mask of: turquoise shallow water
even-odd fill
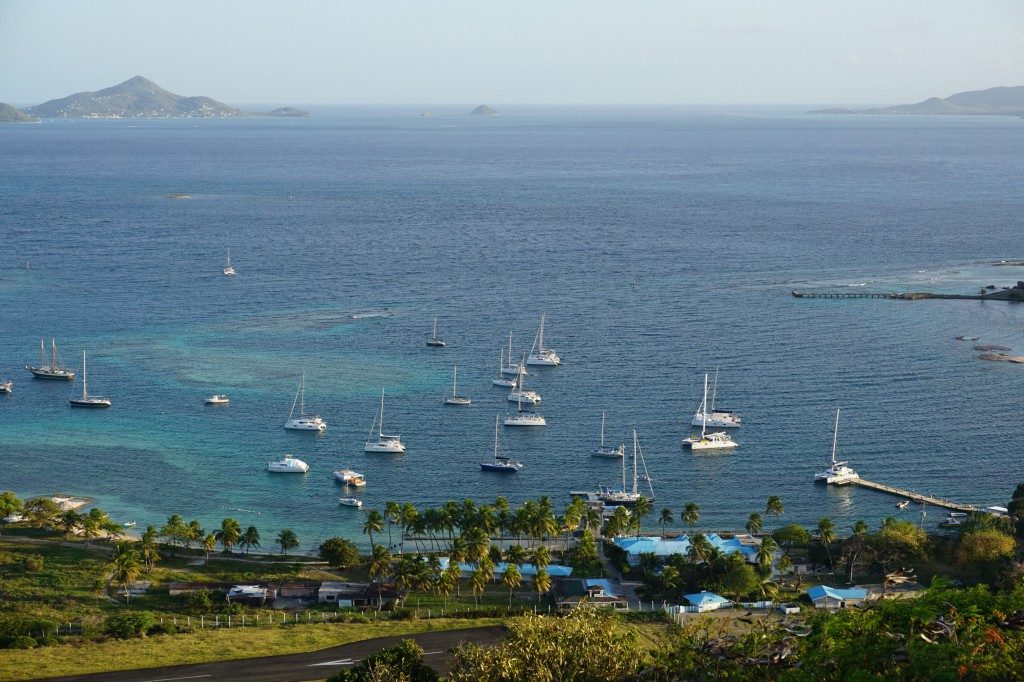
[[[260,527],[268,539],[282,527],[295,528],[307,549],[329,534],[358,535],[360,512],[338,508],[330,471],[345,466],[367,474],[366,509],[395,499],[435,505],[451,497],[565,498],[568,490],[616,482],[617,463],[590,458],[603,409],[616,440],[637,427],[661,507],[698,501],[708,527],[737,527],[772,494],[782,495],[790,519],[809,523],[828,513],[842,525],[895,513],[892,499],[864,490],[825,490],[810,483],[830,448],[832,411],[842,406],[841,449],[865,477],[971,502],[1000,503],[1020,477],[1019,366],[980,362],[956,334],[1022,348],[1021,306],[986,302],[809,301],[789,297],[792,288],[965,291],[1024,278],[1024,268],[991,267],[984,260],[1020,256],[1023,120],[814,117],[767,109],[714,114],[657,110],[529,111],[486,120],[440,115],[424,120],[397,110],[321,110],[310,120],[53,122],[0,128],[0,372],[16,379],[15,395],[0,399],[0,486],[26,494],[60,491],[91,495],[120,517],[154,524],[176,511],[214,526],[227,513]],[[475,463],[490,453],[493,417],[511,405],[490,381],[510,328],[521,351],[530,344],[541,311],[548,315],[548,337],[566,363],[531,378],[550,426],[540,431],[503,431],[503,447],[527,465],[512,478],[484,474]],[[720,399],[744,415],[734,454],[694,457],[678,445],[700,394],[702,375],[721,364]],[[69,410],[69,385],[32,381],[24,370],[42,336],[56,336],[66,361],[90,351],[91,385],[116,401],[108,412]],[[382,384],[388,391],[387,420],[410,446],[402,458],[361,453]],[[308,373],[308,401],[330,424],[322,436],[282,430],[302,370]],[[270,476],[265,463],[291,451],[313,467],[305,477]],[[444,408],[454,362],[470,408]],[[436,314],[449,347],[435,352],[422,344]],[[231,394],[230,407],[207,408],[201,398],[217,391]],[[219,275],[228,244],[240,275],[230,280]],[[352,319],[351,314],[376,310],[389,316]]]

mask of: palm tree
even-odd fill
[[[629,512],[622,506],[617,506],[611,517],[607,525],[609,535],[613,537],[620,534],[630,528],[631,520]]]
[[[383,531],[383,516],[376,510],[371,510],[367,515],[363,527],[363,533],[368,535],[371,543],[371,548],[375,547],[373,535],[375,532],[379,533]]]
[[[400,551],[404,551],[404,542],[405,536],[409,533],[409,529],[417,523],[419,517],[419,513],[413,504],[407,502],[402,505],[401,512],[401,520],[403,532]]]
[[[766,537],[762,539],[755,556],[756,562],[761,569],[765,571],[769,570],[774,560],[774,553],[779,550],[779,545],[770,537]]]
[[[246,554],[248,556],[250,548],[254,546],[258,548],[260,547],[260,534],[258,530],[255,526],[249,526],[240,538],[240,544],[245,546]]]
[[[141,564],[138,553],[134,550],[122,551],[113,559],[111,579],[115,584],[124,588],[126,593],[126,603],[130,603],[130,585],[139,577],[141,570]]]
[[[690,502],[685,505],[685,506],[681,514],[681,520],[690,527],[692,533],[694,528],[699,521],[700,517],[700,508],[696,503]]]
[[[765,515],[770,517],[779,516],[784,513],[784,508],[780,497],[772,495],[768,498],[765,509]]]
[[[229,517],[222,520],[221,528],[216,533],[216,537],[223,547],[226,552],[230,552],[233,546],[237,544],[242,534],[241,526],[238,521]]]
[[[148,570],[151,570],[159,558],[159,553],[157,544],[158,530],[150,524],[139,539],[140,555],[142,560]]]
[[[90,545],[92,540],[99,536],[100,526],[96,520],[88,515],[86,515],[82,523],[82,535],[86,541],[86,546]]]
[[[665,533],[665,527],[673,522],[674,518],[671,509],[666,507],[661,510],[660,516],[658,522],[662,529],[662,535],[666,534]]]
[[[286,528],[281,531],[280,532],[275,540],[275,542],[281,549],[282,554],[286,555],[289,550],[298,546],[299,542],[298,538],[294,531]]]
[[[749,515],[748,520],[745,527],[753,536],[761,533],[763,529],[763,521],[761,515],[755,512]]]
[[[512,545],[506,550],[505,555],[506,561],[510,564],[518,566],[524,564],[527,558],[527,552],[525,548],[520,545],[515,544]]]
[[[200,542],[205,535],[205,531],[197,520],[191,520],[186,527],[184,535],[184,540],[186,549],[190,549],[193,542]]]
[[[641,527],[642,519],[651,513],[653,509],[651,501],[647,498],[640,496],[634,505],[632,514],[633,515],[638,537],[641,533]]]
[[[467,551],[467,559],[473,562],[479,562],[488,554],[491,543],[490,539],[484,531],[480,528],[472,528],[464,535]]]
[[[212,533],[207,534],[203,540],[203,548],[206,554],[206,558],[209,559],[209,554],[215,550],[217,541],[216,534]]]
[[[551,561],[551,556],[550,551],[547,547],[542,545],[531,552],[531,557],[534,564],[538,570],[547,568]]]
[[[859,520],[854,524],[853,531],[854,534],[860,536],[866,535],[870,530],[869,526],[864,520]]]
[[[82,520],[82,516],[72,508],[63,512],[60,516],[60,524],[66,536],[71,536]]]
[[[824,546],[826,550],[829,562],[830,569],[834,568],[832,559],[830,546],[836,539],[835,527],[833,521],[827,516],[820,519],[817,527],[820,541]]]
[[[385,506],[384,515],[386,517],[389,540],[388,546],[390,551],[393,546],[391,526],[399,523],[401,518],[401,507],[396,501],[388,501]]]
[[[600,511],[593,507],[587,507],[584,516],[584,522],[586,530],[599,531],[602,523],[602,515]]]
[[[470,586],[473,593],[476,605],[479,606],[479,596],[483,593],[490,578],[489,572],[492,576],[494,574],[484,568],[484,563],[482,562],[476,566],[470,577]]]
[[[509,609],[511,609],[513,593],[522,583],[522,577],[518,569],[515,564],[510,564],[506,566],[506,570],[502,578],[502,581],[505,586],[509,588]]]
[[[392,558],[390,552],[382,546],[374,546],[371,555],[371,559],[368,572],[370,577],[378,584],[378,612],[381,607],[381,584],[384,578],[390,574],[391,562]]]
[[[444,604],[447,605],[447,598],[450,593],[458,588],[461,572],[457,562],[451,560],[448,566],[442,573],[437,585],[439,590],[444,597]]]
[[[537,593],[537,599],[539,603],[541,595],[547,593],[551,588],[551,579],[547,569],[538,566],[536,574],[534,578],[534,588]]]

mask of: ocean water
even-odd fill
[[[157,524],[175,511],[213,527],[227,514],[260,528],[267,544],[284,526],[295,529],[307,550],[331,534],[359,538],[362,514],[392,499],[433,506],[447,499],[549,496],[565,504],[568,491],[619,481],[619,463],[590,457],[604,410],[609,440],[627,440],[637,430],[660,508],[698,502],[704,528],[735,529],[772,494],[783,497],[786,520],[810,523],[830,514],[841,528],[897,513],[893,499],[864,489],[828,490],[811,482],[829,457],[834,409],[843,408],[839,448],[864,477],[966,502],[1001,504],[1024,474],[1019,404],[1023,367],[979,361],[957,334],[1024,349],[1024,306],[976,301],[797,300],[790,289],[969,291],[1024,279],[1024,268],[991,266],[988,261],[1022,256],[1024,119],[811,116],[784,109],[516,109],[495,118],[397,108],[316,109],[312,118],[190,121],[64,121],[0,126],[0,374],[15,379],[14,395],[0,397],[0,486],[25,495],[58,492],[92,496],[119,518]],[[502,448],[527,465],[514,477],[483,473],[476,464],[491,454],[494,416],[514,407],[491,381],[510,330],[518,353],[528,350],[542,312],[547,316],[546,339],[565,359],[561,368],[536,368],[527,385],[542,393],[543,430],[502,429]],[[742,412],[739,449],[730,454],[694,455],[679,445],[700,397],[703,375],[720,366],[719,402]],[[56,337],[65,362],[90,352],[90,387],[115,401],[108,411],[72,411],[69,384],[33,380],[25,370],[43,337]],[[409,446],[404,457],[361,452],[384,386],[388,424]],[[283,431],[302,370],[308,374],[307,403],[330,423],[324,435]],[[338,506],[332,471],[346,466],[367,474],[364,512]],[[312,465],[307,476],[268,475],[265,464],[289,451]],[[455,364],[468,409],[442,406]],[[423,345],[435,315],[447,349]],[[230,406],[210,409],[202,398],[217,391],[230,394]],[[230,245],[238,277],[220,275]]]

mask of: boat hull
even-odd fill
[[[369,453],[402,454],[405,452],[405,445],[396,445],[372,443],[367,443],[364,447],[364,452]]]
[[[624,447],[616,448],[599,447],[591,453],[593,457],[606,458],[623,458],[625,455],[625,451]]]
[[[524,420],[513,417],[508,417],[503,422],[504,426],[515,427],[539,427],[546,426],[546,420],[543,418]]]
[[[72,407],[81,408],[86,408],[99,409],[111,407],[111,400],[103,398],[88,398],[86,399],[70,399],[69,403]]]
[[[526,360],[526,365],[533,366],[557,366],[561,364],[561,359],[556,355],[545,356],[535,355],[531,355]]]
[[[741,422],[737,419],[718,418],[708,415],[706,422],[706,428],[740,428]],[[703,418],[699,414],[694,416],[691,422],[691,426],[697,427],[701,427],[705,425]]]
[[[322,422],[317,423],[313,422],[298,420],[291,420],[286,422],[283,428],[290,430],[311,431],[324,431],[326,428],[326,424]]]
[[[446,347],[446,342],[439,340],[428,340],[425,344],[429,347],[434,347],[441,348]]]
[[[535,405],[541,402],[540,396],[532,392],[520,394],[514,393],[510,393],[507,399],[510,402],[516,403],[521,402]]]
[[[447,405],[460,406],[467,406],[471,404],[471,399],[463,397],[451,397],[444,399],[443,403]]]
[[[49,369],[25,367],[31,372],[35,378],[53,380],[73,380],[75,376],[75,372],[59,370],[55,371]]]
[[[304,474],[308,472],[308,466],[304,468],[300,467],[281,465],[274,463],[270,463],[268,466],[268,472],[273,473],[285,473]]]

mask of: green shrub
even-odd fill
[[[156,623],[152,614],[144,611],[113,615],[106,619],[106,632],[114,637],[126,639],[143,636]]]
[[[26,635],[21,635],[16,638],[11,645],[11,648],[18,649],[31,649],[37,647],[37,642],[33,637]]]
[[[211,612],[212,606],[211,594],[209,590],[201,590],[187,594],[185,598],[186,608],[190,613],[198,615]]]
[[[399,680],[410,682],[435,682],[440,679],[437,672],[424,663],[423,650],[414,640],[407,639],[368,657],[348,670],[344,670],[329,678],[327,682],[368,682],[380,680]]]
[[[331,565],[340,568],[348,568],[356,565],[361,562],[361,557],[357,548],[351,541],[337,537],[333,537],[321,544],[319,548],[319,553],[320,557]]]
[[[48,632],[52,632],[57,628],[56,623],[45,619],[19,615],[0,617],[0,648],[26,648],[15,644],[25,636],[33,641],[32,646],[36,646],[34,636],[43,636]]]
[[[26,557],[24,561],[25,569],[30,572],[39,572],[43,570],[44,566],[44,558],[39,555],[31,555]]]

